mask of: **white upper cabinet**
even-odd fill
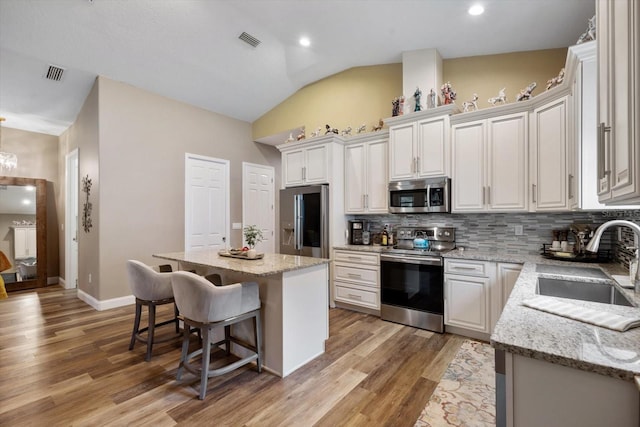
[[[388,213],[388,136],[384,133],[367,136],[365,141],[355,136],[356,142],[350,142],[345,145],[345,213],[353,214],[364,213]]]
[[[297,146],[291,149],[285,148],[281,148],[282,154],[282,162],[283,184],[285,187],[326,183],[330,182],[329,170],[330,154],[330,143],[322,143],[315,145]]]
[[[14,258],[17,259],[33,258],[37,257],[37,235],[35,227],[14,227]]]
[[[569,210],[568,185],[569,177],[567,165],[568,136],[567,117],[567,103],[568,99],[566,96],[550,102],[535,109],[532,114],[531,138],[532,146],[531,167],[532,171],[531,178],[531,205],[533,211],[564,211]]]
[[[425,111],[387,119],[389,126],[389,180],[393,181],[434,177],[449,176],[450,152],[450,128],[449,115],[459,111],[455,105],[451,105]]]
[[[640,63],[640,3],[636,0],[596,0],[597,26],[598,72],[598,194],[600,202],[608,204],[633,203],[640,202],[640,105]]]
[[[503,212],[524,211],[528,210],[527,185],[528,156],[527,133],[527,113],[518,113],[471,122],[457,124],[452,127],[452,158],[453,212],[470,212],[493,211]]]

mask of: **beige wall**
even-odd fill
[[[351,125],[354,134],[357,127],[364,123],[369,131],[380,119],[391,116],[392,100],[402,93],[402,64],[388,64],[353,68],[336,74],[304,87],[268,112],[253,123],[253,140],[305,125],[307,137],[320,126],[324,135],[326,123],[341,130]]]
[[[69,129],[60,136],[61,154],[59,160],[62,173],[64,177],[65,162],[64,157],[73,149],[78,148],[79,158],[79,174],[80,178],[88,175],[92,179],[93,185],[91,189],[90,200],[93,205],[92,219],[93,227],[88,234],[82,228],[80,218],[78,228],[78,288],[95,298],[99,300],[99,290],[100,278],[97,273],[99,264],[99,186],[99,171],[98,142],[99,124],[98,119],[99,89],[96,81],[75,121]],[[85,193],[79,192],[79,214],[81,215],[83,203],[87,200]],[[64,248],[65,233],[61,232],[61,247]],[[93,273],[91,283],[89,283],[88,277],[89,273]],[[62,198],[63,205],[65,196],[63,191]],[[64,259],[60,262],[64,266]]]
[[[381,118],[389,118],[392,113],[392,100],[402,94],[402,64],[389,64],[380,66],[358,67],[341,72],[304,87],[261,117],[253,123],[253,138],[257,139],[276,134],[302,125],[306,126],[307,136],[319,126],[328,124],[341,130],[350,125],[354,129],[362,123],[367,123],[367,132]],[[451,59],[443,59],[443,80],[450,81],[457,94],[456,103],[462,107],[463,102],[471,99],[474,93],[478,93],[478,108],[489,108],[488,98],[495,96],[504,86],[509,102],[514,102],[519,91],[535,80],[538,84],[534,96],[545,90],[547,80],[556,76],[565,63],[567,48]],[[426,95],[430,88],[423,88],[422,105],[426,104]]]
[[[533,93],[534,97],[546,91],[546,81],[556,76],[565,64],[567,48],[534,51],[451,59],[443,61],[443,69],[444,79],[450,82],[457,93],[456,103],[462,107],[463,102],[470,100],[475,92],[478,96],[478,105],[479,109],[491,107],[488,99],[497,95],[501,88],[506,87],[505,92],[509,103],[514,102],[519,92],[532,82],[536,82],[537,86]]]
[[[184,249],[184,226],[185,152],[230,160],[230,222],[242,222],[242,161],[271,166],[279,172],[280,154],[275,148],[252,142],[250,124],[163,97],[131,86],[100,77],[99,82],[99,188],[99,227],[94,232],[99,235],[99,300],[131,295],[124,265],[127,259],[137,259],[150,264],[159,264],[159,260],[152,258],[153,253],[179,251]],[[236,246],[241,243],[241,230],[232,230],[230,245]],[[80,155],[82,164],[85,153],[81,146]]]
[[[60,190],[58,170],[58,137],[45,134],[15,129],[7,127],[10,123],[4,122],[2,130],[2,147],[4,151],[15,153],[18,157],[18,168],[8,176],[43,179],[47,180],[47,277],[56,279],[59,275],[58,227],[59,217],[59,211],[57,205],[58,194]]]

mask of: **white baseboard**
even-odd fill
[[[78,289],[77,294],[78,298],[95,309],[101,311],[119,307],[124,306],[135,304],[135,297],[132,295],[105,300],[98,300],[92,296],[82,290]]]
[[[66,282],[64,278],[60,277],[58,279],[58,284],[59,284],[66,289]]]
[[[47,280],[47,285],[51,285],[60,283],[61,280],[64,280],[59,277],[48,277]]]

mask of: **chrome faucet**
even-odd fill
[[[626,226],[632,229],[632,230],[637,236],[640,243],[640,226],[633,222],[626,220],[613,220],[605,223],[598,227],[593,237],[589,242],[586,248],[587,251],[597,253],[600,241],[601,238],[605,230],[612,226]],[[637,268],[633,281],[635,293],[640,293],[640,268]],[[637,246],[635,249],[636,262],[640,262],[640,252]]]

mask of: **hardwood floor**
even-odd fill
[[[180,384],[175,379],[180,350],[178,341],[155,345],[151,362],[144,362],[145,346],[138,342],[133,351],[127,351],[134,315],[134,305],[99,312],[77,299],[75,290],[65,290],[56,286],[33,291],[12,292],[7,300],[0,300],[0,425],[111,425],[320,426],[413,426],[449,363],[465,338],[459,336],[433,333],[383,321],[375,317],[340,309],[330,309],[330,334],[325,353],[284,379],[265,372],[259,375],[251,365],[210,380],[205,401],[198,400],[199,381],[187,373]],[[158,318],[170,316],[171,306],[160,308]],[[163,330],[171,334],[171,325]]]

